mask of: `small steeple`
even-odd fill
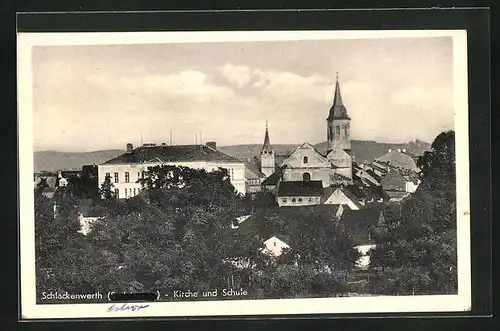
[[[329,121],[335,119],[350,119],[348,115],[347,114],[347,110],[343,103],[339,85],[338,72],[336,74],[336,83],[333,102],[332,106],[330,109],[329,115],[327,119]]]
[[[266,128],[264,141],[262,150],[271,151],[270,138],[269,139],[268,126],[268,122],[266,118]]]

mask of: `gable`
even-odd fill
[[[342,204],[347,205],[350,209],[354,210],[357,210],[361,208],[361,206],[357,200],[351,195],[346,194],[343,189],[337,188],[339,189],[334,190],[332,194],[328,197],[327,198],[324,203],[327,204]]]
[[[340,167],[347,167],[351,165],[352,159],[351,155],[349,153],[342,149],[337,149],[339,150],[333,150],[327,155],[327,159],[334,165]]]
[[[285,165],[291,168],[331,168],[330,162],[309,143],[305,143],[300,146],[287,158],[283,161],[283,165]],[[305,161],[305,157],[307,158]]]

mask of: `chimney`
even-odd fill
[[[212,141],[208,142],[207,141],[206,146],[207,146],[215,150],[217,149],[216,144],[216,142]]]
[[[127,153],[131,153],[133,150],[133,144],[131,143],[127,143],[126,145],[126,149]]]

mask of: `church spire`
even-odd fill
[[[347,114],[347,110],[343,103],[340,88],[338,76],[338,71],[336,74],[336,82],[334,95],[332,107],[330,109],[329,115],[327,119],[329,121],[335,119],[350,119],[348,115]]]
[[[264,142],[262,150],[271,151],[270,138],[269,139],[268,126],[268,122],[266,118],[266,128]]]

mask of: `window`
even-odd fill
[[[119,174],[120,173],[116,172],[114,174],[114,182],[117,183],[119,182]]]
[[[340,135],[340,126],[336,126],[336,135]]]
[[[333,136],[333,127],[330,126],[329,129],[329,136],[331,140]]]
[[[127,189],[127,188],[124,189],[125,197],[126,198],[128,198]]]
[[[273,244],[274,242],[274,247],[276,247],[276,242],[274,240]]]
[[[119,189],[115,189],[114,192],[116,198],[118,199],[119,197]]]
[[[309,157],[305,156],[303,158],[303,163],[306,164],[308,163],[308,158]]]
[[[285,203],[287,202],[287,198],[282,198],[282,202]]]
[[[105,173],[105,179],[108,178],[112,179],[111,178],[110,173]]]
[[[128,183],[130,182],[130,174],[129,172],[125,172],[125,182]]]
[[[302,202],[302,198],[298,198],[298,202]]]
[[[137,178],[140,179],[141,178],[141,174],[139,171],[137,174]]]
[[[296,202],[296,199],[294,198],[291,199],[292,202]]]
[[[303,174],[303,181],[309,181],[311,180],[311,176],[310,173],[306,172]]]
[[[234,178],[234,169],[231,168],[230,171],[230,177],[232,181]]]
[[[134,188],[133,191],[133,196],[136,196],[137,195],[136,190],[136,188]]]
[[[344,135],[347,136],[348,136],[348,127],[347,123],[344,127]]]
[[[312,202],[312,198],[310,196],[309,198],[309,202]]]

